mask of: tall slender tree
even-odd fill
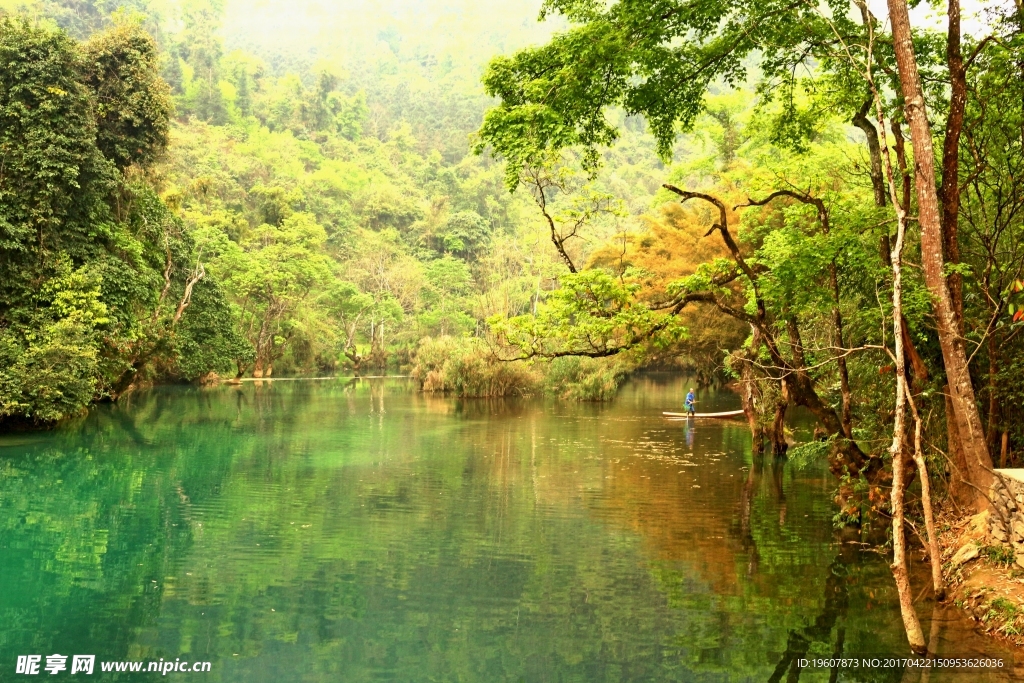
[[[992,464],[969,370],[966,350],[954,296],[945,272],[944,235],[936,183],[933,140],[913,42],[908,7],[905,0],[888,0],[894,50],[904,102],[904,110],[914,150],[915,186],[924,278],[933,299],[936,325],[950,392],[950,404],[963,458],[960,464],[964,471],[956,474],[972,484],[975,491],[976,506],[983,507],[988,503],[983,491],[989,479]],[[960,125],[954,122],[948,133],[958,138]],[[962,122],[962,102],[951,107],[960,109],[959,116]],[[959,52],[958,38],[952,49]],[[959,17],[957,11],[956,30],[958,34]]]

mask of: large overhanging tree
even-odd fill
[[[692,127],[704,110],[709,87],[715,84],[737,85],[748,81],[755,60],[761,98],[776,102],[775,137],[795,145],[806,133],[792,93],[800,86],[796,74],[813,72],[839,108],[868,135],[876,202],[885,203],[874,103],[863,65],[871,64],[885,118],[891,120],[897,154],[904,161],[900,123],[907,125],[914,150],[914,187],[924,278],[929,290],[949,388],[949,433],[961,498],[981,506],[992,463],[972,387],[962,329],[962,297],[956,268],[946,269],[959,258],[956,229],[960,187],[957,159],[966,96],[965,71],[989,41],[980,41],[966,56],[961,45],[959,0],[949,2],[949,30],[944,46],[932,37],[912,34],[905,0],[890,0],[891,32],[860,1],[624,0],[609,3],[592,0],[547,0],[541,14],[560,13],[573,26],[544,45],[494,60],[485,77],[486,90],[499,99],[480,128],[481,148],[488,145],[508,162],[508,183],[514,188],[560,149],[583,149],[582,166],[593,171],[599,164],[601,147],[613,144],[619,134],[606,115],[612,107],[646,119],[663,157],[669,158],[679,132]],[[927,72],[931,90],[946,117],[941,183],[937,183],[922,72]],[[904,175],[902,205],[910,213],[910,175]],[[842,434],[842,423],[819,414],[832,433]],[[739,261],[737,276],[753,286],[757,273],[745,273]]]

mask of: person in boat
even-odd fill
[[[687,413],[691,416],[695,414],[695,399],[694,390],[691,388],[686,396],[684,404]]]

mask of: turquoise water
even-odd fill
[[[687,387],[679,377],[653,375],[631,381],[611,404],[569,404],[546,401],[462,401],[419,394],[407,380],[271,382],[208,389],[165,388],[139,394],[54,432],[0,436],[0,681],[33,679],[15,672],[18,655],[96,654],[96,674],[41,674],[48,679],[155,680],[157,673],[102,673],[100,660],[210,661],[209,673],[169,673],[170,678],[210,681],[460,681],[828,681],[833,671],[797,667],[803,657],[907,654],[885,558],[842,540],[832,528],[832,480],[825,469],[752,458],[743,422],[666,422],[659,412],[680,407]],[[952,613],[938,610],[932,642],[945,654],[1013,657]],[[834,671],[837,680],[884,681],[920,680],[896,668]],[[931,672],[930,681],[1009,680],[1009,674]],[[734,408],[735,395],[703,394],[702,410]],[[928,633],[933,610],[924,598],[919,604]]]

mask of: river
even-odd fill
[[[652,374],[634,378],[609,404],[571,404],[546,400],[459,400],[419,394],[408,379],[279,381],[210,388],[166,387],[135,395],[52,432],[0,436],[0,681],[32,679],[12,674],[19,655],[95,654],[97,680],[156,680],[157,674],[101,673],[100,661],[209,661],[209,673],[171,673],[171,678],[217,682],[367,681],[538,682],[831,680],[919,681],[920,672],[870,666],[870,659],[907,654],[886,557],[843,539],[833,528],[832,479],[823,465],[753,459],[745,423],[733,421],[666,422],[659,412],[679,408],[688,385],[678,376]],[[922,597],[924,628],[943,655],[1014,658],[1012,652],[979,635],[953,610],[936,610]],[[931,671],[926,682],[1012,680],[1008,672]],[[800,660],[837,654],[867,662],[855,669],[800,668]],[[705,391],[700,410],[737,408],[732,393]],[[68,669],[59,678],[91,680]]]

